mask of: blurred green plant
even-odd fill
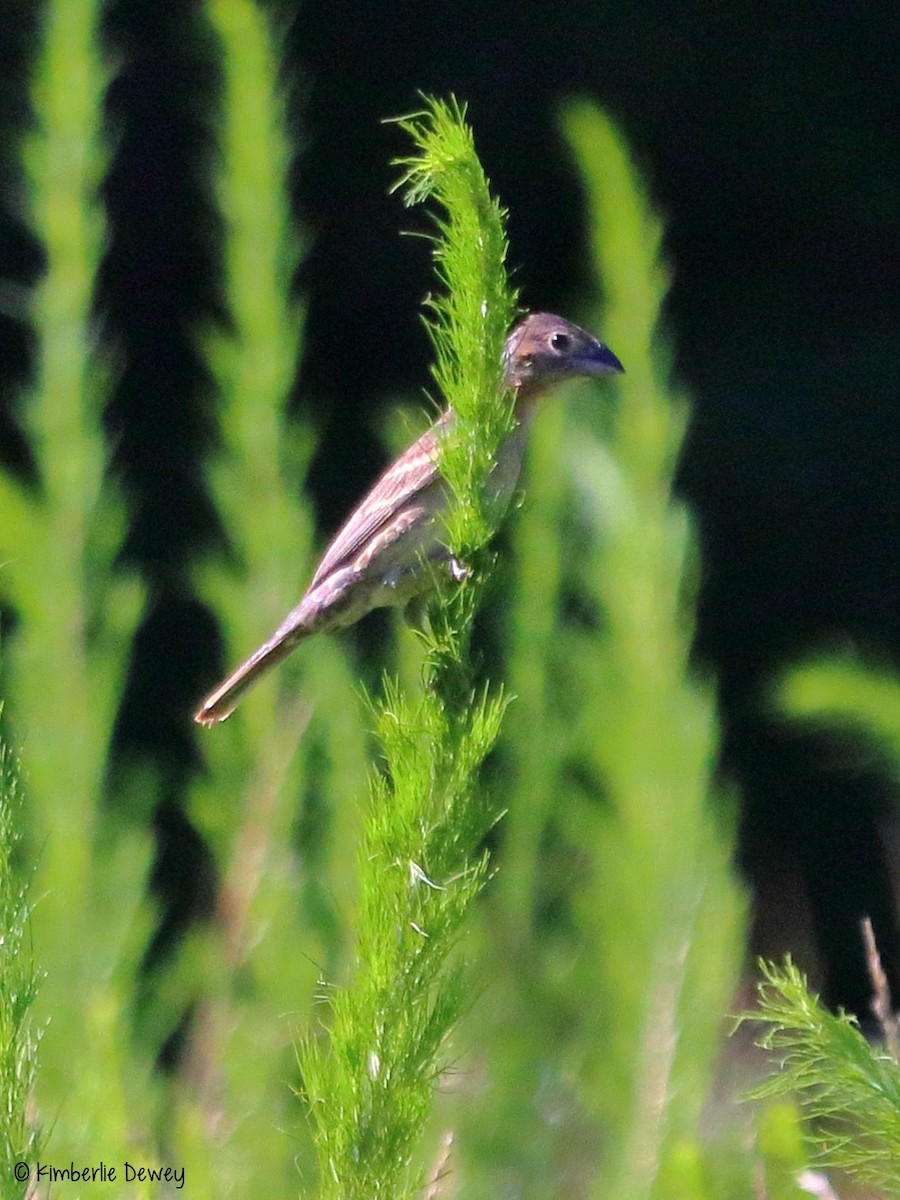
[[[846,654],[818,655],[789,667],[777,678],[773,692],[773,702],[776,708],[795,722],[839,732],[881,756],[896,769],[900,761],[900,678],[894,670]]]
[[[355,797],[364,791],[367,737],[346,656],[338,639],[317,639],[274,677],[262,683],[226,724],[200,735],[207,768],[189,796],[189,817],[212,852],[220,882],[215,920],[189,934],[160,980],[164,1029],[190,1008],[194,1011],[186,1059],[173,1082],[172,1135],[184,1158],[206,1154],[209,1195],[272,1193],[276,1163],[286,1194],[296,1183],[296,1169],[307,1172],[302,1141],[290,1136],[296,1012],[310,1009],[320,972],[339,973],[344,953],[344,924],[353,901],[350,883],[357,835]],[[217,130],[220,153],[215,190],[225,225],[223,287],[228,329],[208,329],[199,342],[217,386],[220,444],[206,471],[228,549],[197,570],[198,593],[218,617],[228,655],[236,660],[263,639],[292,607],[313,564],[315,529],[312,502],[302,489],[316,440],[309,418],[290,416],[288,403],[302,331],[304,309],[291,296],[292,278],[305,245],[293,229],[286,183],[291,157],[276,45],[263,10],[251,0],[209,0],[207,13],[222,50],[223,90]]]
[[[592,256],[604,294],[603,324],[629,365],[611,431],[589,411],[568,448],[581,507],[594,552],[582,577],[599,603],[603,653],[599,662],[589,654],[592,638],[574,631],[567,648],[572,664],[592,664],[581,671],[583,752],[604,797],[599,805],[586,796],[591,831],[576,825],[568,837],[593,848],[596,867],[574,904],[586,929],[593,921],[596,939],[578,965],[582,993],[595,986],[597,1006],[588,1016],[584,1077],[590,1096],[586,1106],[599,1119],[608,1147],[593,1194],[669,1197],[686,1146],[696,1145],[725,1014],[737,983],[743,950],[744,900],[731,867],[733,833],[728,806],[715,786],[719,737],[713,691],[690,664],[697,570],[696,541],[686,508],[673,496],[673,479],[687,416],[685,402],[666,385],[670,357],[656,335],[668,276],[660,261],[661,227],[633,170],[622,134],[596,107],[570,105],[563,124],[586,184]]]
[[[799,1182],[810,1161],[804,1141],[799,1112],[792,1102],[777,1102],[768,1104],[759,1115],[757,1122],[757,1143],[759,1148],[767,1200],[799,1200],[809,1193],[801,1189]]]
[[[474,1034],[486,1057],[484,1092],[475,1105],[464,1087],[463,1145],[469,1140],[466,1195],[700,1196],[700,1117],[742,953],[743,899],[730,867],[732,839],[728,809],[713,788],[717,743],[714,697],[690,664],[696,548],[690,520],[671,488],[686,417],[685,401],[667,386],[668,354],[656,331],[668,277],[660,259],[661,230],[615,126],[589,103],[567,107],[562,123],[586,189],[590,253],[605,301],[588,315],[627,367],[612,401],[583,386],[567,408],[551,407],[535,425],[527,469],[528,491],[515,528],[504,636],[509,687],[516,697],[501,739],[500,779],[509,813],[482,930],[488,1001],[474,1013]]]
[[[91,307],[105,228],[97,192],[107,163],[101,135],[103,91],[108,80],[100,64],[97,33],[100,4],[55,2],[47,6],[32,91],[34,126],[23,152],[27,212],[46,255],[45,270],[33,293],[30,316],[35,336],[33,383],[21,406],[21,421],[33,455],[36,483],[0,475],[4,565],[0,587],[19,618],[5,649],[8,720],[18,744],[28,791],[29,843],[36,860],[32,930],[43,982],[35,1003],[35,1021],[43,1029],[35,1093],[36,1114],[52,1129],[52,1145],[60,1160],[97,1161],[134,1152],[133,1132],[152,1108],[151,1062],[129,1043],[128,1009],[153,919],[145,895],[152,845],[147,827],[125,821],[103,801],[109,749],[132,639],[142,610],[144,592],[138,580],[115,567],[127,517],[111,476],[101,420],[112,382],[111,353],[99,344]]]

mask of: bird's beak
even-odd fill
[[[579,354],[575,362],[570,365],[580,373],[587,376],[598,376],[624,373],[625,369],[617,357],[606,345],[597,341],[592,347]]]

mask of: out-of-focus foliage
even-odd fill
[[[488,1075],[481,1104],[469,1107],[473,1151],[467,1183],[473,1194],[566,1195],[572,1187],[601,1196],[693,1196],[691,1160],[699,1161],[698,1124],[741,955],[743,902],[731,872],[728,807],[711,787],[717,750],[714,702],[708,685],[694,677],[689,661],[696,552],[688,514],[672,494],[672,478],[685,420],[685,400],[672,390],[657,327],[667,279],[659,257],[660,230],[616,128],[591,105],[567,108],[563,124],[584,181],[599,298],[585,317],[621,357],[627,371],[614,389],[587,387],[542,415],[534,430],[525,496],[514,530],[504,636],[508,683],[516,696],[505,725],[498,785],[508,805],[496,877],[482,930],[487,1001],[472,1014]]]
[[[765,1116],[758,1145],[710,1143],[703,1136],[705,1102],[741,955],[742,902],[730,865],[731,804],[711,785],[718,750],[712,690],[690,667],[697,549],[672,478],[688,410],[673,387],[658,318],[667,277],[660,256],[661,229],[614,126],[588,103],[565,111],[564,129],[586,191],[587,242],[598,281],[583,313],[627,365],[617,388],[573,388],[537,420],[529,459],[526,496],[497,571],[475,503],[489,458],[465,448],[448,465],[459,501],[447,536],[473,552],[474,578],[431,610],[431,641],[405,630],[403,688],[390,684],[374,708],[362,700],[340,638],[312,640],[221,729],[199,734],[198,772],[184,800],[190,830],[203,842],[209,908],[174,934],[150,900],[152,816],[163,789],[154,767],[115,764],[109,758],[145,590],[121,563],[127,508],[110,472],[103,420],[116,365],[91,308],[104,248],[102,135],[108,81],[98,49],[99,3],[48,0],[34,72],[34,130],[23,146],[22,184],[47,269],[33,296],[34,382],[22,399],[20,420],[35,468],[35,482],[0,475],[2,596],[17,617],[4,651],[7,732],[21,749],[27,818],[0,804],[5,1156],[32,1163],[41,1127],[45,1161],[182,1170],[191,1196],[354,1190],[334,1164],[352,1164],[357,1195],[402,1195],[427,1177],[426,1194],[728,1198],[793,1196],[802,1159],[794,1109]],[[221,214],[221,324],[197,331],[197,344],[216,386],[217,440],[205,467],[222,545],[196,567],[195,596],[216,616],[230,661],[264,638],[295,600],[320,542],[305,481],[315,448],[313,425],[287,405],[303,334],[303,308],[292,296],[294,270],[307,248],[292,224],[284,186],[293,156],[278,84],[280,52],[260,6],[250,0],[211,0],[205,8],[212,39],[222,49],[215,178],[208,184]],[[445,297],[435,307],[436,380],[485,441],[502,436],[509,410],[493,409],[500,345],[514,316],[502,263],[506,242],[468,133],[455,105],[433,104],[405,127],[418,143],[409,183],[433,193],[446,163],[424,169],[428,120],[456,134],[464,168],[462,194],[436,191],[461,257],[438,256]],[[838,682],[837,701],[796,674],[785,696],[794,714],[849,707],[892,746],[897,722],[887,715],[886,681],[864,672]],[[475,598],[489,578],[502,589],[490,691],[468,653]],[[33,1089],[35,993],[24,925],[27,885],[42,1034]],[[801,982],[769,975],[769,999],[810,1004]],[[502,730],[493,757],[473,793],[478,767]],[[882,1143],[865,1116],[862,1149]],[[370,725],[386,749],[371,766]],[[769,1017],[789,1026],[793,1016],[770,1003]]]

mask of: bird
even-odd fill
[[[384,471],[328,544],[301,600],[267,640],[206,696],[193,718],[201,726],[214,726],[229,716],[248,689],[308,637],[350,626],[375,608],[410,603],[434,588],[436,568],[445,567],[458,582],[468,573],[442,541],[442,512],[447,504],[449,490],[440,473],[440,445],[455,420],[450,408]],[[508,506],[520,474],[529,426],[543,399],[561,382],[578,376],[606,376],[625,371],[614,352],[585,329],[557,315],[537,311],[518,322],[506,339],[503,356],[503,384],[514,393],[512,428],[501,443],[487,483],[489,511],[499,519]]]

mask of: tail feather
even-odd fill
[[[287,632],[278,631],[237,668],[205,698],[194,716],[195,722],[203,726],[213,726],[229,717],[241,699],[257,680],[283,660],[307,634],[295,628]]]

